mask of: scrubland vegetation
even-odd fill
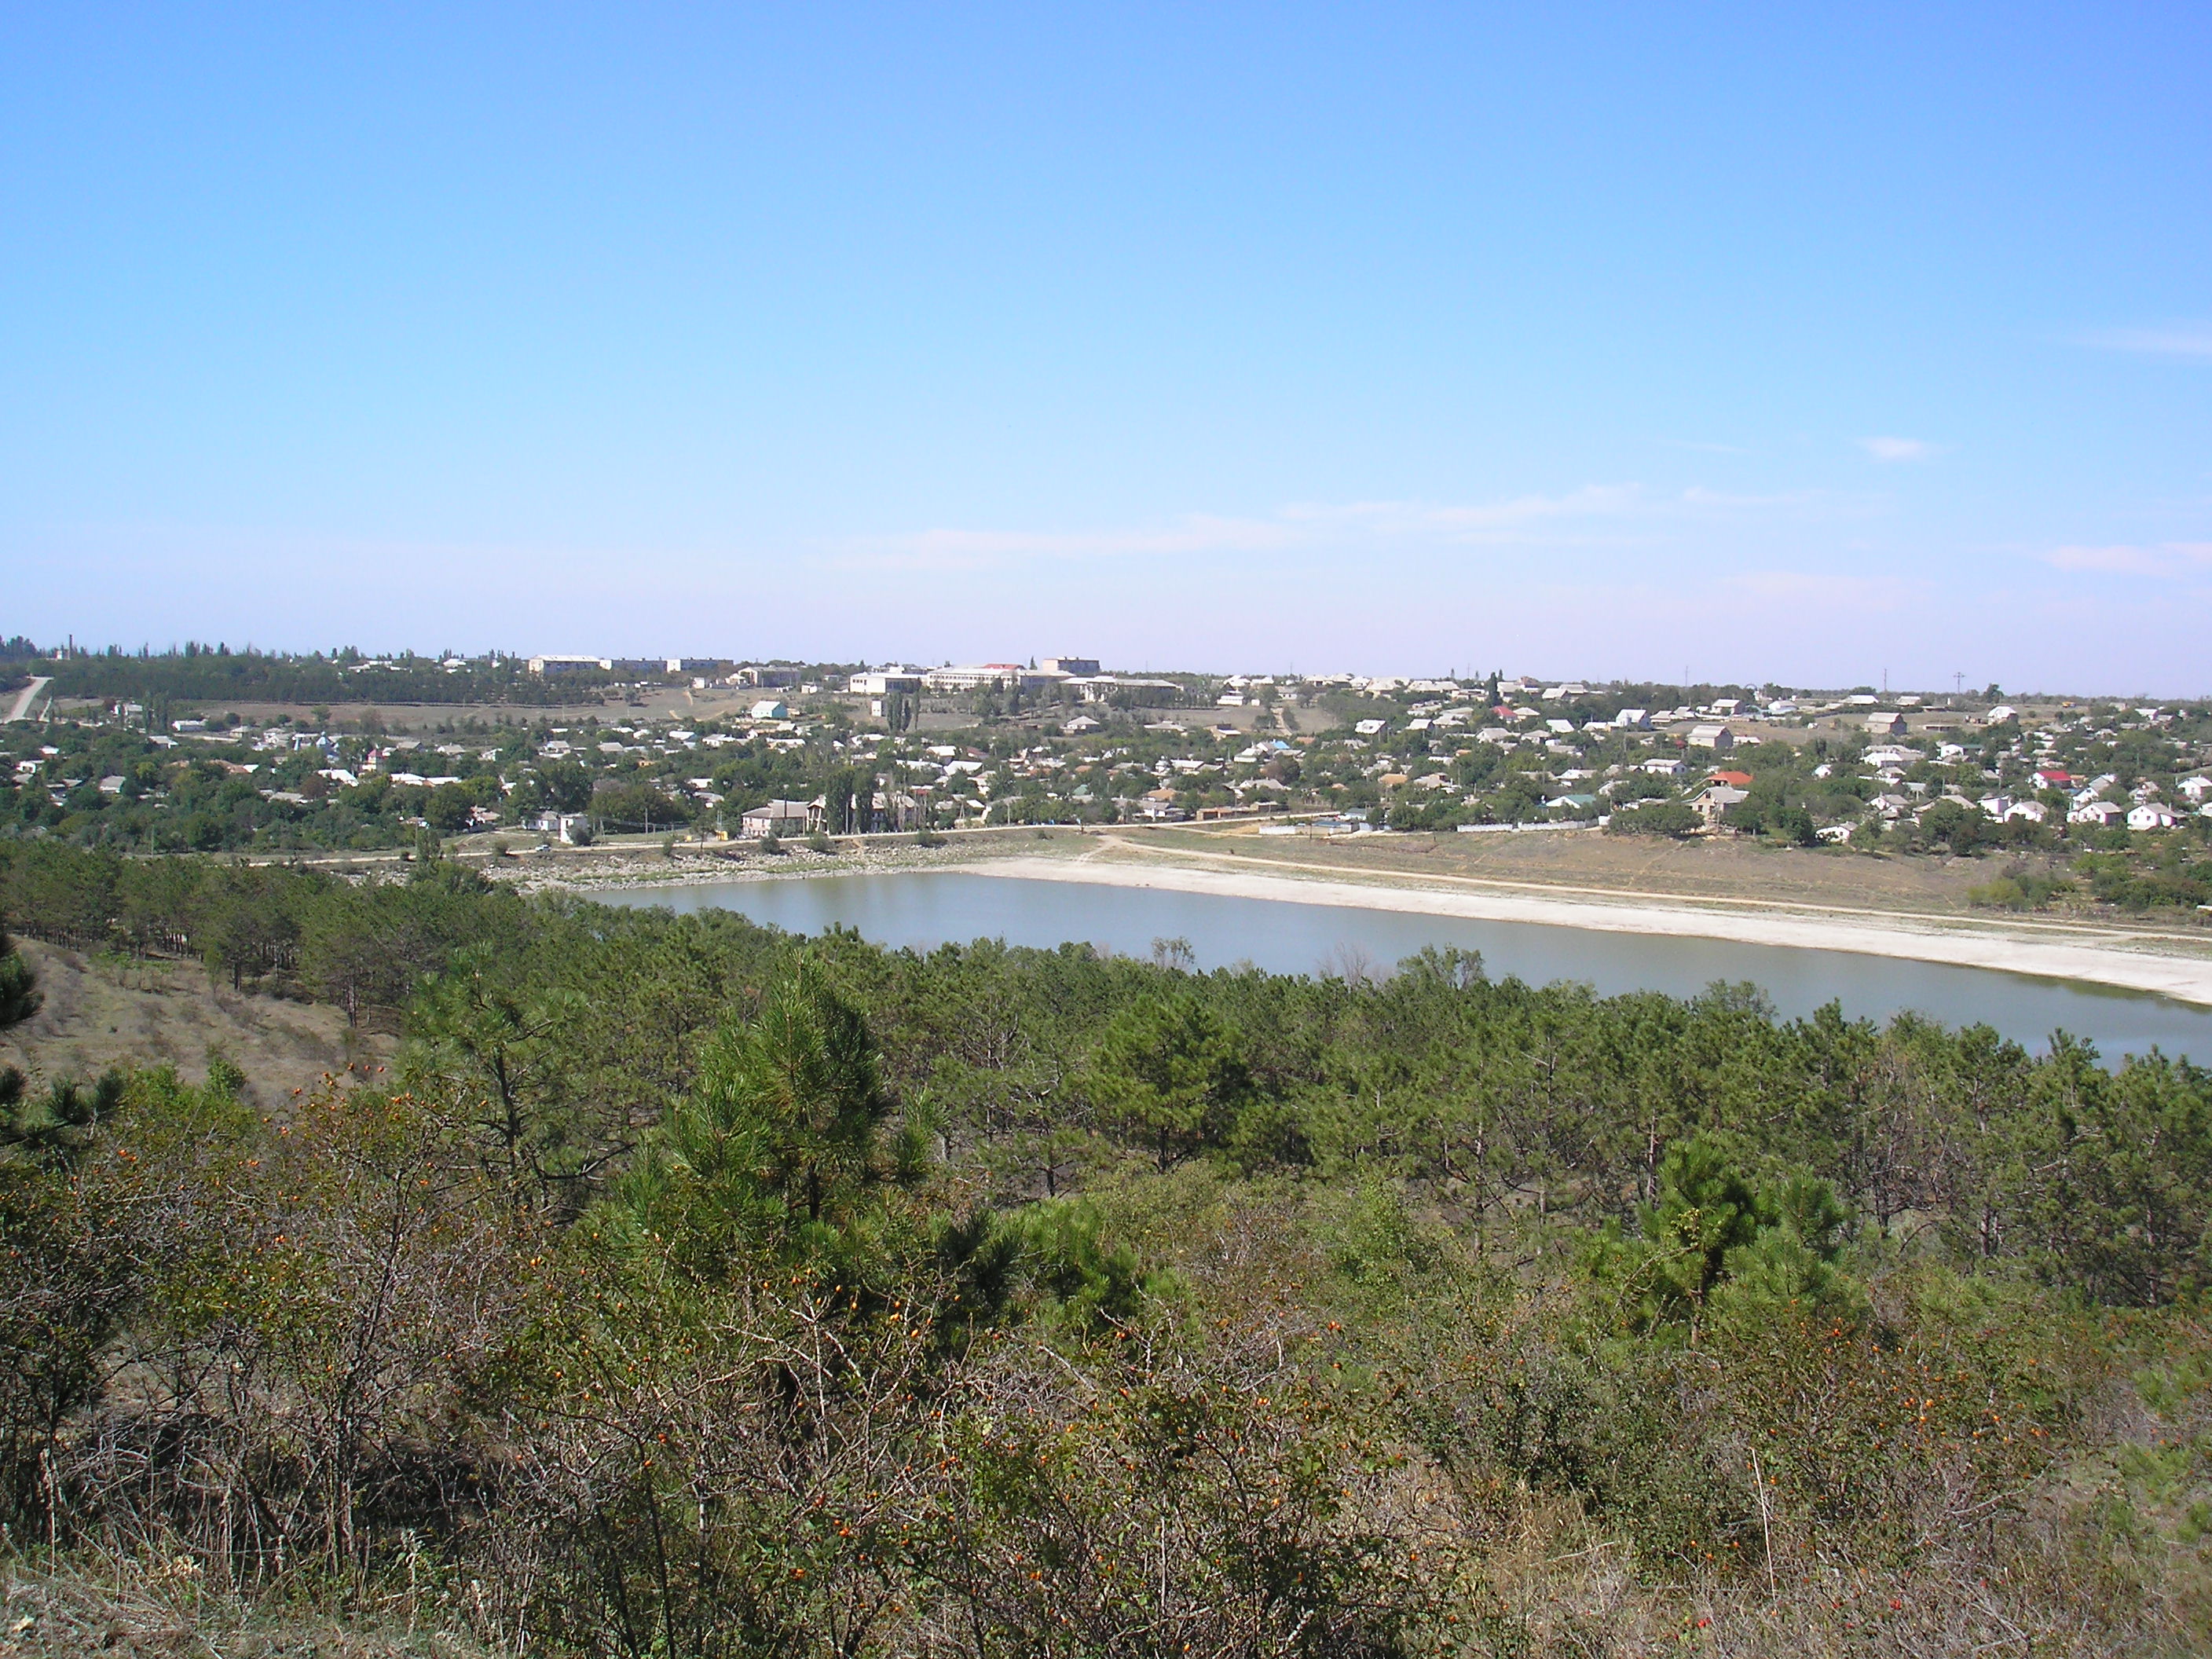
[[[0,1146],[0,1480],[11,1639],[32,1650],[175,1635],[171,1649],[693,1655],[2192,1652],[2212,1637],[2212,1348],[2203,1322],[2212,1176],[2212,1077],[2156,1056],[2112,1071],[2066,1042],[2037,1057],[1983,1031],[1776,1019],[1748,987],[1685,1001],[1491,981],[1471,956],[1430,953],[1382,981],[1272,976],[981,944],[921,956],[694,916],[522,897],[434,860],[389,885],[179,860],[122,860],[44,842],[0,845],[0,901],[16,931],[83,949],[195,959],[241,992],[324,1000],[405,1035],[393,1066],[268,1091],[217,1058],[201,1086],[161,1070],[9,1079]],[[0,1018],[21,1018],[38,990],[0,968]]]

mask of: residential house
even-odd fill
[[[531,827],[539,832],[554,837],[567,844],[575,844],[580,840],[589,840],[588,815],[581,813],[566,813],[550,811],[538,814],[532,822]]]
[[[2171,811],[2150,802],[2144,802],[2135,806],[2128,812],[2126,821],[2129,830],[2140,831],[2166,830],[2174,827],[2178,820]]]
[[[1908,728],[1905,716],[1900,712],[1880,711],[1866,714],[1863,718],[1865,729],[1871,735],[1900,737],[1905,735]]]
[[[1708,723],[1692,726],[1686,741],[1690,748],[1708,750],[1717,752],[1728,752],[1735,747],[1735,738],[1731,727],[1725,723]]]
[[[1137,816],[1145,820],[1154,822],[1170,822],[1182,821],[1188,817],[1187,811],[1176,803],[1174,791],[1162,787],[1146,793],[1136,803]]]
[[[740,834],[743,839],[752,840],[805,835],[815,826],[817,809],[804,801],[774,799],[749,810],[742,815]]]
[[[1727,810],[1747,798],[1747,790],[1717,782],[1703,789],[1687,803],[1698,815],[1708,830],[1717,827],[1721,823]]]

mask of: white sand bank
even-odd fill
[[[2003,927],[1767,912],[1711,910],[1680,906],[1586,901],[1530,892],[1457,890],[1152,863],[1139,865],[1090,859],[1017,857],[968,863],[963,872],[1018,879],[1074,882],[1650,935],[1721,939],[1755,945],[1837,951],[2104,984],[2212,1006],[2212,960],[2101,945],[2058,942],[2004,931]]]

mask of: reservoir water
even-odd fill
[[[2212,1063],[2212,1009],[2094,985],[1824,950],[1607,933],[1563,926],[1468,920],[1297,902],[983,876],[951,870],[792,878],[611,891],[594,896],[609,903],[730,911],[802,935],[842,925],[884,946],[923,949],[988,937],[1042,949],[1075,939],[1120,955],[1151,957],[1157,939],[1184,940],[1200,969],[1247,963],[1286,975],[1340,972],[1355,963],[1382,973],[1429,945],[1478,950],[1492,978],[1585,981],[1603,995],[1644,989],[1692,997],[1716,981],[1757,983],[1784,1017],[1801,1017],[1833,1000],[1848,1016],[1882,1022],[1909,1010],[1954,1026],[1980,1023],[2039,1051],[2057,1030],[2092,1042],[2107,1060],[2153,1048]]]

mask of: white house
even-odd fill
[[[1703,723],[1692,726],[1686,739],[1689,747],[1710,750],[1717,752],[1727,752],[1735,747],[1735,735],[1730,726],[1724,723]]]
[[[852,693],[878,698],[895,694],[918,696],[923,688],[921,670],[898,667],[854,674],[848,684]]]
[[[2172,829],[2178,821],[2171,811],[2146,801],[2134,807],[2128,812],[2126,822],[2129,829],[2140,831]]]
[[[775,799],[747,811],[742,815],[740,833],[743,839],[764,839],[770,836],[799,836],[806,834],[813,825],[813,810],[808,803],[785,799]]]
[[[2093,799],[2076,805],[2068,814],[2069,823],[2104,827],[2111,827],[2124,821],[2126,815],[2123,808],[2114,803]]]
[[[2019,711],[2012,706],[2000,703],[1992,707],[1984,715],[1984,725],[1996,726],[2017,718]]]
[[[2039,823],[2045,821],[2047,810],[2042,803],[2035,801],[2020,801],[2011,805],[2002,816],[2006,821],[2022,820]]]
[[[580,838],[588,840],[588,817],[585,814],[547,811],[538,815],[532,822],[532,827],[540,832],[556,837],[564,843],[575,844]]]
[[[1863,718],[1865,728],[1870,734],[1881,736],[1904,736],[1907,731],[1906,717],[1900,712],[1882,711],[1866,714]]]
[[[783,720],[790,718],[790,712],[787,704],[781,700],[763,699],[754,702],[750,708],[750,718],[757,720]]]
[[[1613,720],[1614,729],[1627,730],[1650,730],[1651,724],[1650,711],[1641,708],[1625,708],[1619,711]]]
[[[2178,793],[2193,804],[2202,804],[2212,792],[2212,776],[2201,774],[2181,779],[2177,785]]]

